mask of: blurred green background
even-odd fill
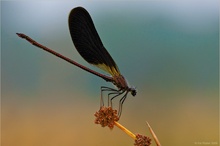
[[[130,94],[124,104],[122,116],[119,122],[133,132],[151,136],[145,122],[149,122],[157,135],[162,145],[168,146],[215,145],[219,145],[219,82],[219,0],[186,1],[90,1],[73,2],[67,1],[1,1],[1,118],[2,146],[58,146],[89,145],[94,146],[133,145],[134,141],[117,128],[110,130],[94,124],[94,113],[99,109],[100,91],[100,86],[104,85],[112,87],[111,83],[107,83],[103,80],[84,71],[31,45],[27,42],[17,37],[16,32],[24,33],[46,46],[80,63],[98,71],[95,67],[91,66],[83,60],[74,47],[68,29],[68,15],[71,9],[78,6],[86,7],[92,17],[98,32],[105,46],[118,65],[122,74],[129,80],[130,84],[137,87],[139,93],[133,98]],[[117,99],[114,104],[117,105]]]

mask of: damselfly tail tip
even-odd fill
[[[19,37],[24,38],[25,35],[21,33],[16,33]]]
[[[19,36],[20,36],[21,33],[15,33]]]
[[[112,107],[103,107],[105,106],[101,107],[99,111],[98,111],[94,114],[96,118],[95,120],[95,124],[99,124],[103,127],[104,127],[108,126],[111,130],[112,128],[113,130],[115,121],[118,121],[119,119],[117,112],[117,110],[113,110]]]

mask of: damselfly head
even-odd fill
[[[130,90],[131,93],[134,97],[137,93],[137,91],[135,87],[131,87]]]

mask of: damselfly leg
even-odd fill
[[[112,103],[113,99],[114,99],[119,96],[123,94],[124,92],[125,94],[123,95],[122,97],[119,101],[119,106],[118,115],[120,118],[122,110],[122,105],[125,100],[127,96],[128,92],[126,92],[126,94],[125,91],[127,90],[118,90],[111,88],[103,86],[101,88],[101,96],[100,103],[100,107],[104,106],[103,92],[105,91],[109,91],[111,93],[108,93],[108,106],[111,106],[113,109],[113,105]]]
[[[118,115],[120,118],[122,111],[122,107],[124,102],[127,97],[128,92],[126,92],[120,100],[119,103],[119,110],[118,114],[120,115]]]
[[[114,89],[109,87],[101,86],[101,96],[100,103],[100,107],[104,106],[103,93],[105,91],[110,91],[108,92],[114,93],[118,93],[118,90]],[[109,105],[109,95],[110,93],[108,95],[108,107]],[[112,105],[112,104],[111,103],[111,105]]]

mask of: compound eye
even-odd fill
[[[132,90],[131,93],[134,97],[137,93],[136,90]]]

